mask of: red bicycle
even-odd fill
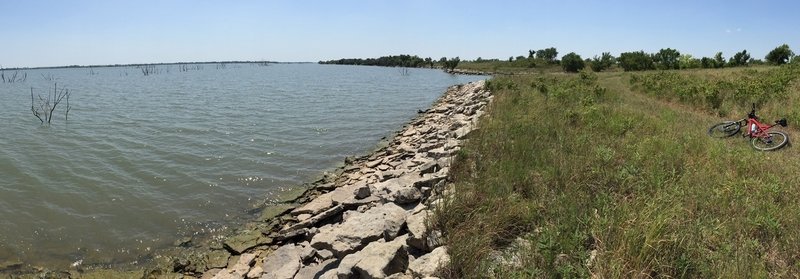
[[[747,117],[736,121],[727,121],[716,124],[709,128],[708,133],[711,137],[722,138],[733,136],[740,131],[743,125],[746,125],[747,131],[741,135],[744,137],[750,137],[751,144],[756,150],[766,151],[775,150],[785,146],[789,141],[788,135],[784,132],[780,131],[768,131],[773,127],[779,125],[783,127],[787,127],[787,122],[785,118],[780,119],[775,121],[775,124],[769,125],[759,122],[755,112],[755,103]]]

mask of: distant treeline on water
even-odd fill
[[[319,64],[328,64],[351,65],[382,66],[393,67],[433,67],[434,63],[433,59],[429,57],[424,59],[416,55],[394,55],[392,56],[384,56],[377,58],[349,58],[325,61],[320,61]],[[444,56],[441,60],[447,60]]]

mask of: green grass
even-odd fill
[[[488,84],[496,97],[486,116],[459,153],[452,171],[456,192],[436,214],[434,224],[444,231],[452,260],[446,275],[452,278],[598,277],[603,278],[638,277],[724,277],[783,277],[800,273],[800,231],[799,175],[800,160],[796,150],[789,148],[767,153],[754,151],[742,138],[712,139],[705,134],[711,124],[722,121],[701,107],[667,98],[657,98],[631,90],[631,73],[585,74],[572,75],[555,74],[497,77]],[[491,255],[510,248],[517,238],[528,241],[516,253],[520,265],[501,264]],[[590,266],[585,263],[593,249],[598,255]]]

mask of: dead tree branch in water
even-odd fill
[[[62,100],[66,99],[65,120],[68,118],[68,113],[71,108],[68,99],[71,94],[69,90],[64,88],[59,89],[56,82],[54,85],[53,91],[44,96],[37,94],[38,98],[38,103],[34,97],[34,90],[31,86],[31,108],[32,112],[37,119],[39,119],[42,124],[50,125],[54,113],[58,105]]]

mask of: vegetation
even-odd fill
[[[705,134],[709,125],[720,121],[715,114],[724,109],[741,118],[749,107],[740,103],[759,99],[761,117],[778,114],[800,97],[795,66],[778,67],[630,73],[533,74],[494,77],[487,85],[495,97],[484,120],[459,152],[451,170],[455,193],[436,213],[434,225],[443,230],[452,260],[446,275],[452,278],[624,278],[637,277],[726,278],[735,277],[758,278],[789,277],[800,272],[800,233],[795,229],[800,223],[800,199],[797,151],[790,148],[767,154],[754,151],[740,139],[715,140]],[[708,108],[714,98],[722,98],[715,112]],[[682,84],[689,88],[700,88],[694,96]]]
[[[652,56],[647,54],[643,51],[639,51],[635,52],[625,52],[620,54],[618,61],[620,67],[627,71],[639,71],[655,69],[655,65]]]
[[[611,68],[616,62],[616,58],[608,52],[605,52],[599,57],[596,56],[591,60],[590,67],[594,72],[600,72],[607,69]]]
[[[774,64],[779,65],[787,63],[795,54],[789,47],[787,44],[784,44],[778,47],[777,47],[768,53],[765,58],[768,62]]]
[[[423,59],[415,55],[397,55],[393,56],[384,56],[377,58],[366,58],[368,59],[354,58],[324,61],[320,61],[319,64],[328,64],[351,65],[379,66],[398,67],[423,67],[432,65],[432,59],[430,58]]]
[[[447,59],[443,57],[440,61],[440,62],[443,66],[443,68],[447,70],[451,70],[455,69],[458,65],[460,61],[460,58],[458,57]]]
[[[577,53],[571,52],[563,57],[561,61],[561,65],[565,72],[570,72],[577,73],[585,67],[584,60]]]
[[[71,109],[69,102],[69,98],[71,94],[69,90],[64,88],[59,88],[55,82],[54,84],[53,90],[44,96],[38,94],[34,98],[34,89],[31,87],[31,110],[34,116],[43,124],[50,125],[57,107],[62,101],[66,101],[64,112],[65,120],[68,120],[68,114]]]

